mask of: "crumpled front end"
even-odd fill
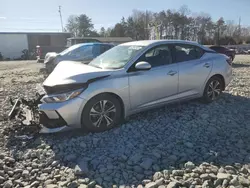
[[[40,116],[40,123],[42,126],[42,130],[41,128],[40,133],[52,133],[59,132],[81,127],[81,123],[79,117],[79,112],[81,111],[81,107],[85,100],[78,97],[73,98],[73,99],[58,103],[42,103],[38,105],[39,112]]]
[[[81,127],[78,116],[81,106],[84,100],[78,97],[64,102],[52,103],[47,103],[43,102],[43,98],[50,96],[45,92],[41,93],[41,92],[36,93],[35,99],[27,100],[19,98],[14,103],[11,99],[11,104],[13,105],[12,109],[9,114],[9,120],[14,119],[19,120],[22,125],[23,126],[31,128],[36,128],[34,133],[53,133],[60,132],[72,129]]]
[[[31,100],[18,99],[15,103],[12,101],[13,107],[9,115],[10,120],[16,118],[21,120],[21,123],[26,126],[35,126],[39,127],[39,133],[52,133],[64,131],[75,128],[81,128],[81,113],[87,101],[82,93],[87,89],[90,84],[99,80],[110,76],[110,71],[82,64],[78,62],[65,62],[61,62],[55,69],[46,79],[43,83],[44,86],[38,85],[37,90],[38,92],[35,99]]]

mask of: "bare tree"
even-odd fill
[[[203,44],[233,44],[239,42],[246,41],[246,40],[250,41],[250,28],[246,28],[237,26],[233,21],[227,21],[226,23],[222,17],[218,20],[214,22],[209,14],[203,13],[192,13],[186,5],[182,5],[178,11],[174,10],[163,10],[159,12],[151,12],[147,11],[133,10],[131,15],[126,18],[122,18],[122,20],[113,27],[111,34],[113,36],[127,36],[131,37],[136,40],[149,39],[149,35],[152,35],[157,38],[178,39],[190,40],[197,41]]]
[[[66,25],[67,32],[68,31],[70,32],[74,35],[72,36],[78,36],[79,31],[78,28],[78,16],[75,15],[71,15],[70,17],[69,15],[68,22]]]
[[[106,31],[104,27],[101,27],[99,34],[101,37],[105,37],[106,35]]]
[[[236,30],[237,30],[237,26],[236,26],[234,21],[232,20],[227,20],[226,22],[226,26],[225,35],[228,36],[232,37]]]

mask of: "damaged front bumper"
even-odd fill
[[[52,104],[46,103],[41,103],[41,100],[44,95],[36,93],[36,99],[31,100],[27,100],[19,98],[14,103],[12,99],[9,100],[13,106],[8,116],[10,120],[15,119],[20,121],[21,125],[27,128],[35,129],[37,133],[53,133],[65,131],[76,128],[75,124],[77,124],[78,112],[82,99],[78,98],[68,101],[61,103],[56,103]]]

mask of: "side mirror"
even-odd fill
[[[144,61],[136,63],[135,68],[138,70],[150,70],[151,69],[151,65],[147,62]]]

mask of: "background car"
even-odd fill
[[[210,50],[211,49],[217,52],[218,53],[224,54],[228,56],[233,61],[235,57],[236,52],[235,51],[234,49],[229,49],[223,46],[210,46]]]
[[[107,51],[93,60],[87,65],[77,62],[70,63],[65,61],[61,62],[49,76],[43,84],[44,89],[46,93],[42,100],[42,104],[38,106],[40,111],[46,118],[43,124],[46,126],[41,132],[56,132],[73,128],[77,128],[84,127],[93,132],[98,132],[108,130],[121,123],[122,120],[135,113],[170,103],[202,97],[205,102],[211,102],[217,99],[231,80],[232,76],[232,62],[226,55],[219,54],[208,48],[193,42],[168,40],[160,40],[158,41],[139,41],[121,44]]]
[[[77,61],[81,61],[81,62],[86,64],[88,63],[96,57],[113,47],[115,46],[113,44],[105,43],[83,43],[81,44],[77,44],[70,47],[66,49],[60,53],[51,52],[46,54],[44,62],[45,64],[46,69],[48,72],[52,72],[56,65],[60,62],[66,60]]]

